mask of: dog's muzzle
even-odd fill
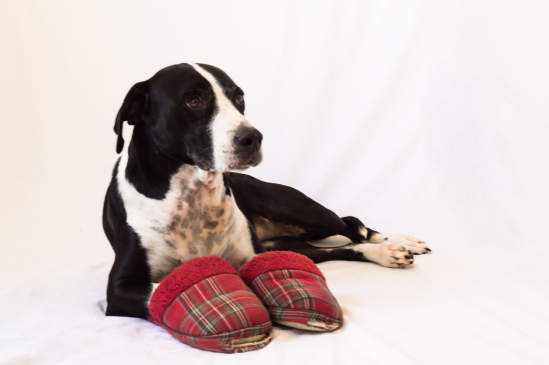
[[[234,149],[237,165],[235,168],[244,168],[252,166],[255,166],[261,162],[262,155],[261,154],[261,144],[263,137],[261,133],[255,128],[248,126],[242,126],[237,129],[233,138]]]

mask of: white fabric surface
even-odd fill
[[[344,310],[345,326],[332,334],[311,334],[295,330],[275,328],[273,342],[262,350],[234,355],[212,353],[194,349],[179,342],[157,326],[139,319],[104,317],[96,304],[104,290],[107,263],[84,267],[17,288],[9,288],[1,291],[3,304],[0,354],[6,364],[97,364],[146,363],[169,364],[182,362],[196,364],[254,364],[310,363],[325,364],[480,364],[487,363],[520,364],[543,364],[547,362],[548,329],[546,277],[534,277],[525,262],[518,264],[514,255],[497,251],[478,249],[472,254],[468,251],[439,249],[431,256],[418,257],[414,268],[406,270],[393,270],[362,263],[328,262],[320,265],[334,294]]]
[[[0,5],[0,37],[3,45],[0,60],[2,133],[0,143],[2,219],[0,309],[0,364],[238,363],[245,364],[337,363],[402,364],[545,364],[549,362],[548,268],[549,182],[548,164],[549,112],[547,108],[549,7],[544,1],[302,1],[259,2],[255,1],[180,1],[153,3],[143,1],[45,2],[7,0]],[[248,117],[264,133],[264,163],[250,172],[253,176],[297,187],[341,215],[357,215],[371,227],[382,231],[409,233],[427,240],[434,254],[418,258],[410,270],[392,270],[365,263],[331,262],[320,265],[343,308],[346,322],[344,328],[332,334],[309,334],[277,328],[273,342],[263,350],[237,355],[214,354],[190,348],[149,323],[137,319],[103,317],[95,303],[104,297],[107,272],[114,256],[100,227],[102,201],[115,156],[114,116],[128,87],[164,66],[183,61],[199,61],[221,66],[245,89]]]

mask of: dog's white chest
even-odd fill
[[[237,268],[252,257],[254,253],[248,223],[232,196],[226,194],[221,174],[206,182],[199,178],[196,167],[183,165],[178,172],[172,176],[169,190],[163,200],[151,199],[141,194],[125,178],[127,155],[121,157],[117,178],[119,190],[123,200],[127,215],[127,223],[134,229],[146,251],[153,281],[159,281],[179,265],[195,257],[213,255],[223,257]]]

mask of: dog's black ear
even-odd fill
[[[141,81],[143,82],[136,83],[128,92],[117,114],[114,127],[114,131],[117,135],[116,153],[120,153],[122,151],[124,144],[123,136],[122,132],[123,128],[123,122],[126,121],[131,125],[135,125],[141,122],[144,114],[148,108],[149,96],[149,88],[148,81]]]

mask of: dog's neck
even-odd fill
[[[140,193],[152,198],[159,199],[163,199],[170,187],[171,177],[179,171],[184,170],[191,175],[189,178],[209,189],[215,189],[221,192],[225,191],[225,187],[222,173],[207,171],[201,169],[195,165],[176,160],[162,153],[156,146],[149,135],[143,130],[136,127],[134,129],[131,141],[128,147],[128,159],[125,173],[126,177],[135,187]]]

